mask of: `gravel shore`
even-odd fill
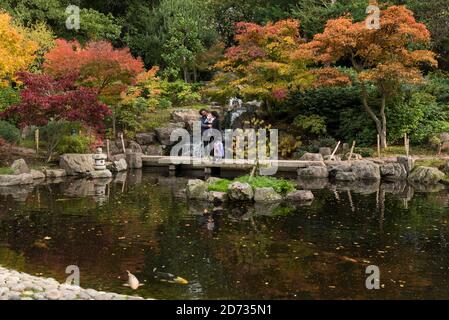
[[[110,292],[98,291],[91,289],[84,289],[78,286],[66,284],[62,284],[52,278],[48,278],[38,277],[24,273],[0,267],[0,300],[143,300],[143,297],[133,296],[128,296]]]

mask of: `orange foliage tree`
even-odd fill
[[[50,74],[57,77],[63,76],[72,72],[77,72],[79,75],[79,82],[86,86],[95,89],[101,101],[107,104],[112,108],[113,113],[113,131],[115,136],[116,113],[122,94],[128,86],[134,84],[138,75],[144,72],[144,65],[140,58],[134,58],[131,54],[128,48],[120,49],[116,49],[108,42],[104,41],[94,42],[89,42],[84,48],[76,41],[69,42],[65,40],[58,39],[54,48],[45,55],[44,70]]]
[[[269,23],[263,26],[254,23],[240,22],[236,24],[236,33],[235,40],[238,44],[226,50],[224,59],[215,66],[221,71],[213,78],[212,87],[208,92],[212,95],[224,97],[240,96],[245,98],[262,100],[268,112],[278,102],[286,98],[290,90],[305,87],[312,82],[313,76],[307,71],[305,61],[298,59],[293,60],[289,57],[303,42],[299,34],[299,20],[282,20],[275,23]]]
[[[423,77],[420,66],[424,65],[437,66],[434,52],[425,49],[431,39],[430,34],[425,25],[416,21],[411,11],[402,6],[390,6],[380,12],[380,29],[369,29],[364,21],[355,23],[350,16],[344,16],[327,22],[323,33],[316,34],[311,42],[304,44],[292,55],[293,59],[303,60],[305,56],[314,62],[323,64],[329,72],[336,63],[349,61],[356,73],[353,83],[361,87],[361,98],[364,109],[375,123],[380,139],[382,148],[387,147],[387,132],[386,99],[399,92],[402,84],[413,84],[422,81]],[[379,94],[379,105],[374,107],[368,103],[368,86],[375,86]],[[333,80],[329,81],[325,74],[317,78],[324,84],[334,83],[337,70],[336,67],[331,74]],[[344,75],[340,80],[344,81]]]

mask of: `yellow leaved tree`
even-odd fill
[[[34,61],[36,57],[36,51],[39,49],[37,44],[28,38],[24,29],[13,24],[11,16],[5,13],[0,13],[0,85],[8,83],[18,71],[27,69]]]

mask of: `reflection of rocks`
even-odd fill
[[[75,180],[71,180],[67,185],[64,191],[64,195],[71,197],[81,197],[92,196],[95,194],[94,189],[94,183],[92,180],[82,179],[77,179]]]
[[[115,176],[113,180],[114,183],[119,183],[124,184],[126,182],[127,178],[127,172],[118,172]]]
[[[276,214],[276,210],[281,206],[281,203],[280,202],[277,202],[273,203],[255,203],[254,206],[254,215],[259,216],[269,216],[274,215]]]
[[[1,186],[0,189],[0,196],[10,196],[15,200],[21,202],[25,202],[27,199],[29,194],[33,189],[33,187],[29,186]]]
[[[380,185],[380,181],[371,180],[359,181],[361,180],[358,180],[354,181],[338,181],[335,183],[335,187],[339,190],[348,190],[353,191],[360,194],[369,194],[374,193],[378,191]]]
[[[293,202],[304,202],[313,201],[314,197],[313,193],[311,191],[307,190],[299,190],[288,193],[286,196],[286,200]]]
[[[381,184],[380,188],[386,192],[395,194],[399,194],[403,192],[408,186],[407,182],[402,180],[401,181],[387,182]]]
[[[7,186],[24,185],[33,184],[33,177],[31,174],[27,173],[22,173],[24,174],[12,175],[0,175],[0,186]]]
[[[426,193],[439,192],[445,189],[445,187],[444,185],[439,183],[435,184],[418,184],[411,182],[411,186],[415,189],[416,192],[424,192]]]
[[[131,185],[141,184],[142,182],[142,170],[132,170],[129,172],[128,179],[128,184]]]
[[[327,179],[303,179],[299,178],[296,182],[297,182],[297,186],[301,189],[308,190],[315,190],[322,189],[326,188],[329,184],[329,180]]]
[[[196,200],[189,200],[188,202],[188,206],[189,214],[194,215],[202,215],[204,214],[204,210],[207,209],[209,210],[211,205],[209,202]]]

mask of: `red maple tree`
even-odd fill
[[[24,88],[21,92],[21,102],[11,106],[1,113],[0,117],[5,118],[12,118],[16,120],[22,128],[29,125],[44,126],[51,121],[58,121],[62,120],[79,122],[88,127],[93,128],[100,132],[104,125],[104,119],[110,115],[110,110],[106,105],[98,101],[97,94],[94,89],[77,85],[75,80],[79,77],[77,73],[71,73],[58,78],[44,74],[36,74],[24,72],[18,74],[20,81],[24,83]]]

